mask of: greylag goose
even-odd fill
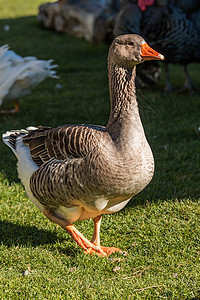
[[[14,102],[15,108],[8,111],[2,110],[1,113],[14,113],[19,112],[19,98],[20,98],[30,93],[32,89],[42,82],[45,78],[49,77],[54,78],[59,78],[55,75],[56,71],[52,68],[58,67],[56,65],[52,65],[52,60],[44,61],[46,60],[40,60],[35,57],[22,57],[18,55],[13,51],[9,49],[7,45],[5,45],[0,47],[0,105],[2,105],[10,102]]]
[[[49,219],[59,225],[68,232],[77,243],[88,253],[95,253],[103,257],[121,249],[113,247],[106,247],[100,246],[100,225],[102,214],[109,214],[117,212],[123,208],[133,196],[142,191],[151,180],[154,172],[154,161],[151,149],[146,139],[139,113],[136,98],[135,81],[136,65],[146,60],[163,60],[164,56],[150,48],[140,35],[125,35],[116,37],[110,48],[108,56],[108,63],[109,85],[111,106],[110,117],[106,126],[84,125],[65,125],[54,128],[44,127],[30,127],[25,130],[17,130],[6,132],[3,136],[3,140],[12,150],[18,159],[18,174],[24,185],[28,195],[33,202],[43,213]],[[91,241],[85,238],[75,227],[72,223],[90,218],[94,220],[94,233]]]

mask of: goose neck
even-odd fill
[[[136,66],[130,69],[110,64],[108,68],[109,74],[109,85],[111,108],[109,120],[107,126],[108,131],[113,132],[121,130],[122,128],[129,127],[140,120],[137,102],[136,97],[135,78],[136,74]]]

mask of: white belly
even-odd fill
[[[105,214],[109,214],[117,212],[120,210],[129,202],[130,198],[128,199],[120,202],[116,202],[103,199],[102,203],[100,203],[102,199],[96,200],[95,203],[97,206],[97,208],[94,207],[92,210],[91,207],[84,206],[84,207],[80,205],[76,205],[68,207],[64,206],[59,206],[59,208],[55,210],[55,213],[62,218],[67,220],[71,223],[75,222],[76,221],[80,221],[92,218],[92,219],[100,215]],[[103,209],[97,209],[101,207]],[[97,204],[99,201],[98,205]]]

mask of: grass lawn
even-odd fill
[[[24,189],[18,178],[16,170],[16,159],[9,148],[0,141],[0,299],[147,299],[200,299],[200,201],[199,197],[200,193],[200,131],[200,98],[198,94],[191,95],[174,93],[163,96],[164,78],[163,74],[158,84],[138,92],[138,100],[145,131],[154,154],[156,165],[155,176],[147,188],[132,199],[125,209],[116,214],[104,216],[101,228],[102,245],[118,247],[129,253],[125,256],[116,253],[109,258],[85,255],[66,232],[45,218],[26,196]],[[24,128],[30,125],[42,125],[55,126],[67,123],[89,123],[105,125],[109,115],[109,102],[107,76],[107,56],[108,46],[104,45],[95,46],[83,40],[42,29],[36,20],[37,8],[42,1],[9,0],[5,3],[0,2],[0,35],[1,45],[8,44],[17,53],[23,56],[36,56],[42,59],[53,59],[58,66],[59,79],[47,79],[28,96],[21,99],[21,112],[13,116],[0,116],[0,135],[7,130]],[[176,88],[181,88],[184,78],[181,66],[171,66],[172,82]],[[76,223],[77,228],[89,238],[92,234],[93,224],[91,220]],[[200,85],[199,72],[199,65],[193,64],[188,68],[195,84]],[[3,27],[8,24],[11,29],[6,32]],[[61,89],[56,88],[57,83],[62,85]]]

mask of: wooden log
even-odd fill
[[[65,0],[61,0],[53,3],[45,3],[40,5],[39,9],[38,20],[45,28],[52,29],[59,32],[63,32],[68,34],[86,39],[87,41],[100,42],[104,42],[108,36],[112,35],[115,14],[115,12],[107,6],[103,5],[100,0],[79,0],[73,1]]]

